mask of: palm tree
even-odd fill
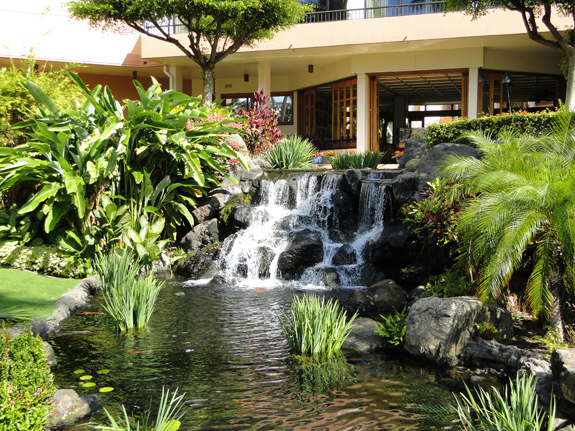
[[[566,288],[573,289],[575,225],[575,121],[569,113],[560,113],[557,117],[552,132],[543,137],[514,136],[510,133],[500,136],[497,141],[484,133],[468,134],[478,148],[481,159],[451,156],[443,166],[442,173],[463,183],[467,192],[477,195],[462,211],[457,228],[465,248],[461,256],[465,264],[478,269],[478,293],[483,301],[494,300],[507,285],[513,273],[526,259],[528,250],[532,250],[533,265],[526,287],[526,296],[536,314],[545,317],[562,338],[563,334],[559,295]]]

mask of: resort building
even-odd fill
[[[239,107],[249,104],[251,94],[260,87],[271,96],[272,105],[280,111],[280,127],[284,133],[308,136],[322,149],[356,148],[360,150],[392,149],[410,133],[433,122],[507,112],[511,109],[536,110],[557,106],[565,93],[565,81],[560,70],[562,51],[529,40],[520,13],[498,9],[476,21],[462,13],[444,13],[441,1],[416,0],[318,0],[318,10],[308,15],[305,22],[227,57],[215,69],[215,98]],[[105,33],[69,18],[64,7],[55,0],[31,0],[2,6],[0,33],[0,66],[10,65],[10,58],[23,58],[33,48],[38,62],[82,64],[78,71],[88,85],[108,84],[118,98],[135,96],[131,80],[135,77],[146,85],[152,75],[166,86],[194,95],[202,94],[201,70],[174,45],[132,32]],[[165,22],[170,32],[186,41],[177,23]],[[564,19],[567,27],[567,18],[553,17],[557,23]]]

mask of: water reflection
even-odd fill
[[[97,393],[108,410],[123,402],[128,411],[138,413],[146,408],[150,396],[159,401],[162,385],[186,394],[182,430],[273,430],[319,430],[438,429],[451,425],[451,393],[437,384],[436,375],[408,361],[376,356],[359,356],[348,353],[345,357],[322,366],[311,364],[296,364],[289,361],[288,348],[277,318],[278,311],[289,308],[294,292],[293,288],[238,289],[227,287],[207,287],[171,282],[162,291],[148,330],[133,336],[118,335],[107,325],[105,315],[77,314],[62,329],[61,335],[53,340],[59,363],[55,382],[61,387],[72,387],[80,393]],[[93,430],[96,424],[105,422],[102,413],[83,423],[65,428],[69,431]],[[95,388],[83,388],[74,370],[81,368],[94,377]],[[116,389],[112,393],[98,394],[98,387],[111,386]],[[324,295],[345,296],[345,291],[323,291]],[[100,369],[111,369],[109,374],[97,374]],[[94,301],[93,311],[99,311],[98,301]]]

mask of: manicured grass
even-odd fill
[[[50,316],[57,306],[55,301],[63,294],[77,285],[81,281],[77,279],[54,278],[19,270],[6,268],[0,268],[0,318],[22,319],[25,320],[37,318],[44,318]]]

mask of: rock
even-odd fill
[[[476,319],[482,308],[481,302],[473,297],[442,298],[430,297],[421,299],[414,303],[409,312],[406,321],[406,332],[403,343],[404,350],[414,356],[431,361],[437,364],[453,366],[458,363],[458,356],[470,341]]]
[[[418,200],[419,196],[418,191],[425,190],[429,181],[428,175],[423,175],[417,172],[407,172],[396,177],[390,184],[393,190],[394,201],[400,206],[405,203],[411,200]]]
[[[551,365],[553,374],[556,380],[558,381],[563,397],[572,403],[575,403],[575,348],[563,348],[555,350],[551,356]]]
[[[192,255],[188,256],[184,260],[177,263],[173,268],[174,274],[181,276],[193,278],[200,278],[210,271],[210,269],[214,266],[219,250],[219,246],[209,245],[211,246],[204,247]]]
[[[209,245],[220,241],[219,228],[217,219],[211,219],[198,225],[197,225],[179,241],[179,245],[188,253],[195,253],[200,250],[204,246]]]
[[[46,361],[49,367],[54,369],[57,365],[57,361],[53,347],[48,342],[44,341],[43,342],[44,348],[46,356]]]
[[[227,222],[232,229],[236,231],[246,228],[249,224],[251,215],[253,211],[253,207],[241,206],[235,206],[232,210]]]
[[[499,342],[510,341],[513,337],[513,316],[509,310],[499,307],[492,307],[484,306],[478,319],[477,323],[487,322],[494,326],[497,331],[494,335],[494,339]]]
[[[405,165],[403,169],[405,173],[412,172],[416,172],[418,168],[420,160],[421,159],[412,159],[405,163]]]
[[[340,185],[341,190],[349,193],[354,196],[359,197],[361,189],[361,182],[363,175],[361,171],[357,169],[350,169],[345,171],[345,172]]]
[[[323,261],[323,246],[320,232],[309,229],[304,229],[292,233],[290,244],[279,256],[277,266],[279,273],[283,279],[288,280],[299,279],[305,270],[305,269]]]
[[[343,244],[337,251],[332,259],[332,263],[337,266],[342,265],[351,265],[357,263],[357,257],[355,248],[349,244]]]
[[[341,282],[340,277],[337,271],[333,268],[330,268],[321,270],[320,280],[320,284],[325,287],[333,289],[341,286]]]
[[[370,318],[376,320],[381,320],[380,315],[389,315],[403,310],[407,303],[407,293],[392,280],[387,279],[377,282],[365,289],[357,290],[350,295],[347,301],[347,306],[350,310],[358,312],[360,316]]]
[[[408,297],[408,309],[417,301],[420,299],[429,297],[430,296],[427,291],[427,290],[424,286],[420,285],[415,288],[409,292]]]
[[[414,159],[421,159],[426,154],[428,150],[427,145],[425,139],[417,138],[408,138],[405,142],[405,146],[403,154],[401,158],[402,163],[399,168],[402,168],[406,166],[408,162]]]
[[[48,420],[47,427],[57,427],[70,424],[86,416],[91,413],[90,404],[71,389],[58,389],[54,396],[54,406],[51,414]]]
[[[375,333],[375,321],[371,319],[363,317],[359,317],[354,320],[350,334],[344,342],[341,348],[352,350],[364,354],[384,350],[386,343],[384,339]]]
[[[443,143],[433,147],[422,157],[418,166],[417,172],[428,177],[430,181],[440,176],[438,170],[439,167],[447,156],[452,155],[456,155],[464,157],[478,157],[479,155],[478,151],[474,148],[468,145],[451,143]]]

